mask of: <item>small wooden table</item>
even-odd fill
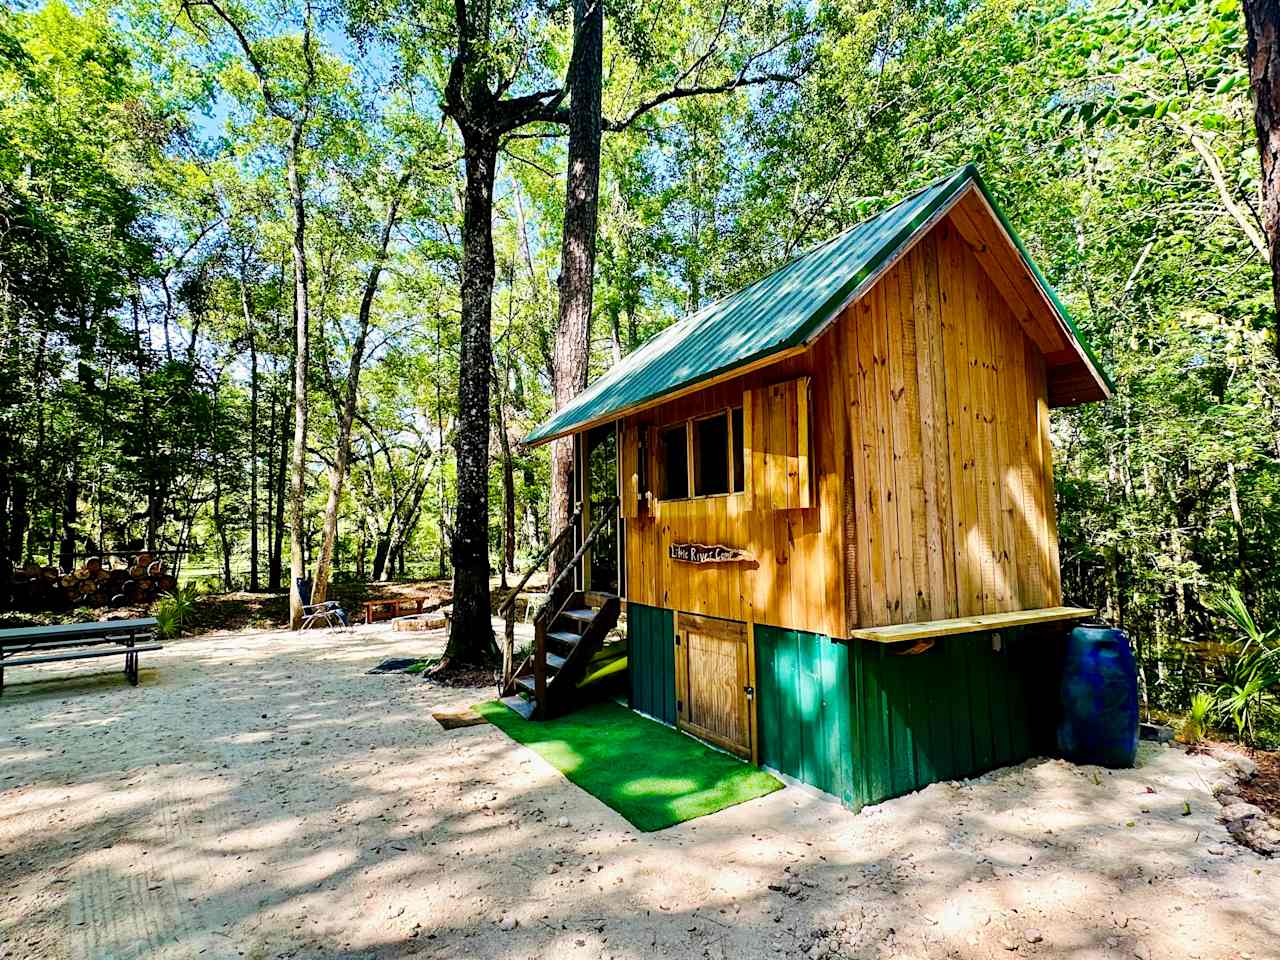
[[[0,631],[0,693],[3,692],[5,667],[10,667],[116,656],[125,656],[124,674],[133,686],[138,684],[138,656],[140,652],[163,649],[162,644],[138,642],[153,637],[157,622],[154,618],[133,619],[6,629]]]
[[[987,614],[914,623],[899,624],[855,629],[850,632],[851,638],[882,643],[896,643],[973,633],[990,632],[1049,623],[1085,620],[1097,615],[1095,608],[1055,607]]]

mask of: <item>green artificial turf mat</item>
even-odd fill
[[[536,751],[576,784],[611,807],[641,831],[653,831],[709,814],[782,788],[783,784],[770,774],[611,702],[597,703],[551,721],[526,721],[496,700],[476,705],[473,709],[518,742]]]

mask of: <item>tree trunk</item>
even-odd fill
[[[67,465],[65,477],[61,534],[58,556],[58,565],[66,574],[74,570],[76,547],[76,525],[78,521],[78,502],[80,485],[78,479],[78,457],[73,457]]]
[[[491,223],[498,142],[495,133],[464,129],[466,181],[464,210],[461,300],[461,334],[456,441],[457,506],[452,542],[453,580],[453,615],[445,657],[447,663],[484,665],[496,662],[498,653],[491,624],[488,541],[488,451],[490,412],[491,309],[495,270]]]
[[[1244,0],[1243,7],[1247,30],[1246,54],[1254,103],[1254,122],[1261,167],[1261,215],[1269,251],[1276,330],[1275,350],[1280,356],[1280,0]]]
[[[510,394],[512,377],[514,334],[514,295],[508,298],[509,308],[505,337],[505,362],[500,366],[496,354],[493,359],[494,381],[497,387],[497,395],[495,407],[497,418],[497,431],[500,443],[503,492],[502,554],[500,566],[500,587],[505,592],[508,588],[508,573],[515,573],[515,496],[513,451],[507,412],[513,400]],[[510,289],[514,294],[514,261],[513,257],[510,278]],[[515,401],[519,402],[522,398],[516,396]]]
[[[339,505],[350,456],[352,431],[357,407],[358,389],[374,298],[383,269],[391,235],[395,225],[400,200],[398,194],[391,199],[381,233],[379,249],[366,279],[358,314],[358,333],[352,345],[342,407],[339,416],[339,429],[333,467],[330,471],[321,550],[317,563],[312,591],[312,603],[322,603],[326,598],[331,565],[336,544]]]
[[[515,531],[516,521],[516,510],[513,457],[510,439],[505,429],[500,434],[502,445],[502,470],[504,505],[504,526],[502,586],[507,587],[507,573],[515,573],[516,535]]]
[[[1237,565],[1241,578],[1241,589],[1247,598],[1251,594],[1250,587],[1249,566],[1247,560],[1247,543],[1234,463],[1229,461],[1227,465],[1227,476],[1229,500],[1236,542]]]
[[[269,507],[271,534],[268,543],[268,569],[266,573],[266,589],[279,594],[284,550],[284,464],[289,455],[289,407],[275,403],[275,395],[280,385],[276,383],[271,395],[271,460],[268,481],[271,502]],[[279,426],[276,426],[276,410],[279,410]]]
[[[374,582],[384,580],[384,573],[391,544],[389,532],[384,532],[376,541],[371,578]]]
[[[214,495],[212,511],[215,528],[218,536],[222,560],[222,577],[224,590],[229,592],[232,588],[231,553],[231,546],[227,528],[227,519],[222,508],[222,486],[220,472],[216,466],[214,472]]]
[[[13,528],[19,525],[16,509],[16,482],[12,452],[13,448],[7,423],[0,422],[0,609],[8,609],[12,603],[11,591],[15,566],[19,562],[13,545],[21,543],[21,536],[13,537]]]
[[[259,573],[259,537],[258,486],[258,423],[259,403],[257,345],[253,314],[244,266],[242,260],[241,284],[241,299],[246,329],[247,344],[250,356],[250,419],[249,442],[250,475],[249,516],[250,549],[248,590],[258,592],[260,588]]]
[[[355,567],[355,574],[358,581],[362,582],[366,581],[366,573],[367,553],[369,545],[369,526],[367,514],[362,519],[360,527],[360,540],[356,556]]]
[[[305,117],[300,116],[293,121],[287,167],[288,184],[293,210],[293,234],[291,244],[295,282],[294,436],[291,463],[290,504],[290,628],[300,629],[302,617],[302,601],[297,589],[297,581],[305,576],[304,512],[306,488],[306,448],[308,407],[307,380],[309,361],[309,288],[305,247],[305,202],[298,165]]]
[[[443,580],[449,575],[446,552],[451,545],[452,537],[447,521],[448,505],[446,491],[445,472],[442,466],[436,469],[439,541],[437,579]],[[443,445],[445,436],[444,415],[444,406],[442,401],[441,378],[435,378],[437,444]],[[441,351],[442,335],[440,327],[440,314],[436,314],[436,365],[439,370],[442,364]]]
[[[602,0],[574,0],[575,50],[568,77],[573,99],[567,116],[569,129],[565,205],[559,285],[559,315],[553,348],[553,401],[556,409],[563,407],[586,387],[587,382],[596,241],[600,162],[603,23]],[[567,525],[572,512],[574,457],[571,437],[553,442],[551,460],[550,528],[553,536]],[[551,561],[551,574],[554,578],[572,551],[572,543],[568,542]]]

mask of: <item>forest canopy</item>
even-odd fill
[[[64,568],[109,551],[169,551],[184,572],[221,589],[287,589],[289,574],[327,564],[335,578],[449,577],[464,562],[504,575],[538,555],[553,533],[553,466],[547,450],[519,443],[556,403],[669,324],[946,172],[975,162],[1118,386],[1112,401],[1057,412],[1054,431],[1065,596],[1129,629],[1138,645],[1149,689],[1180,705],[1198,680],[1184,642],[1212,637],[1211,599],[1234,585],[1263,623],[1280,613],[1280,431],[1274,314],[1241,4],[1224,0],[746,2],[486,3],[469,6],[423,0],[295,1],[138,0],[77,4],[11,3],[0,22],[0,575],[32,563]],[[585,297],[575,278],[576,236],[592,243]],[[598,194],[575,193],[583,168],[596,151]],[[581,329],[582,356],[560,355],[565,332]]]

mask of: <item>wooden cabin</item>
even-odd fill
[[[1049,410],[1108,398],[1112,385],[971,165],[830,239],[754,283],[659,333],[530,434],[528,444],[575,437],[581,502],[575,575],[580,593],[557,607],[591,624],[591,594],[625,600],[631,705],[638,711],[836,796],[852,807],[1017,761],[1050,749],[1058,680],[1055,637],[1094,611],[1062,606]]]

